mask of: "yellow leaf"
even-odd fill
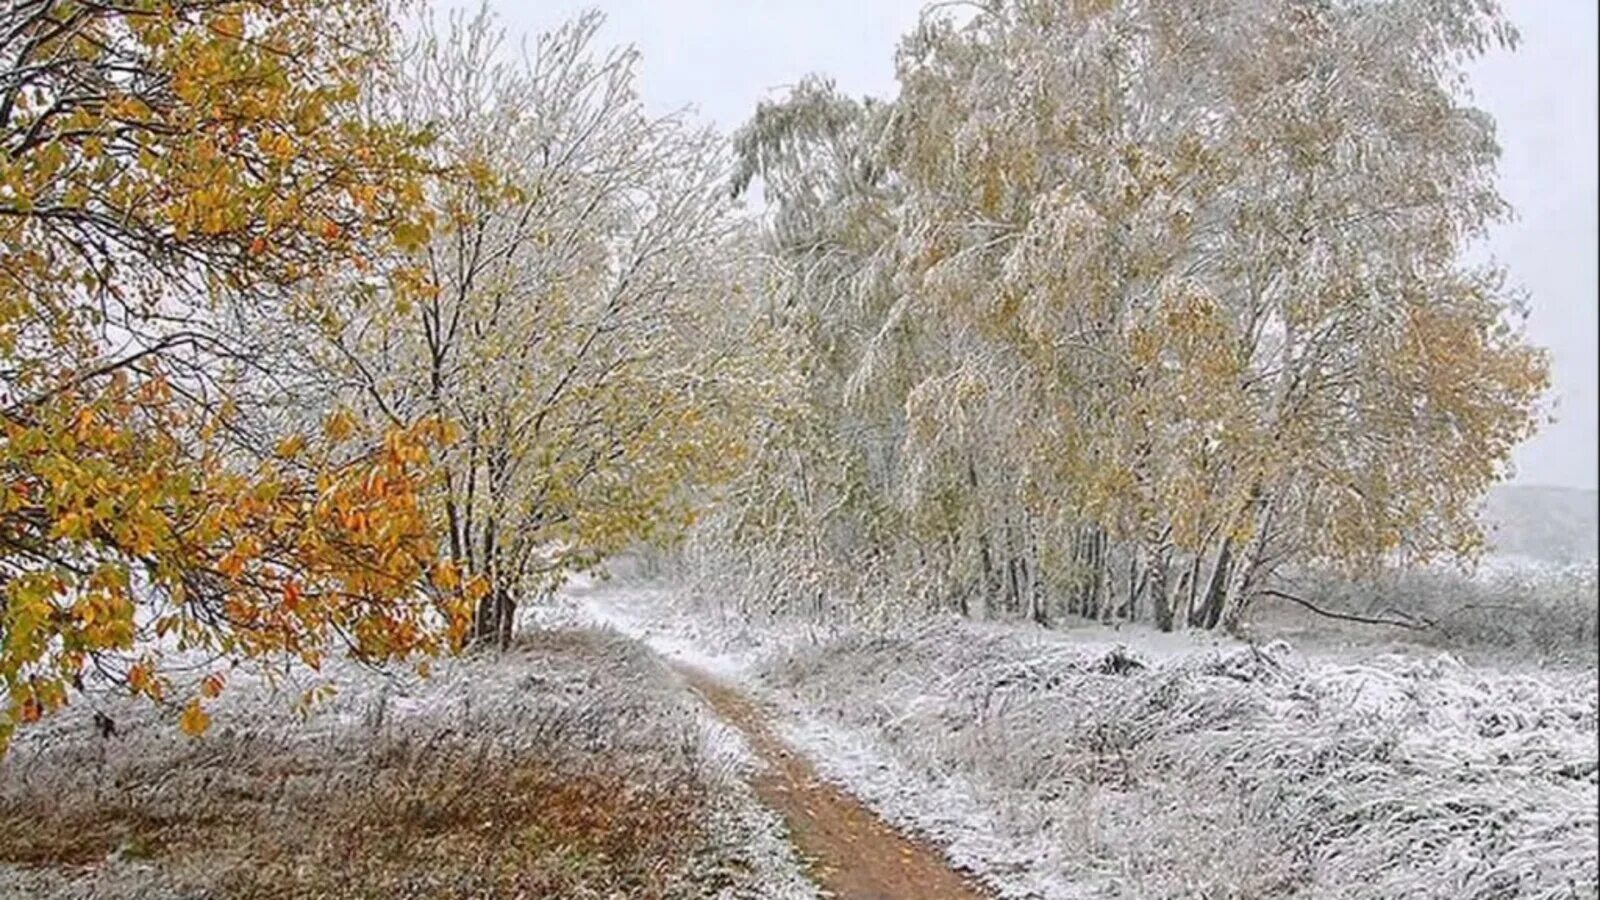
[[[409,252],[419,249],[429,239],[429,230],[425,225],[415,222],[400,222],[393,229],[393,237],[396,244],[401,250]]]
[[[198,736],[202,734],[208,729],[211,720],[209,715],[201,708],[199,698],[190,700],[183,713],[180,720],[180,727],[185,734],[192,736]]]
[[[356,429],[357,423],[353,415],[348,410],[339,410],[329,417],[325,425],[325,431],[328,438],[336,442],[346,440]]]
[[[452,561],[446,560],[437,567],[434,574],[434,581],[437,587],[445,591],[453,591],[460,585],[460,577],[458,568]]]
[[[294,434],[280,441],[275,450],[277,456],[287,459],[295,457],[305,446],[305,440],[302,435]]]

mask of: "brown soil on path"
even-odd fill
[[[786,820],[794,846],[809,862],[813,877],[829,895],[847,900],[976,900],[990,896],[971,879],[953,870],[937,853],[893,829],[844,791],[822,780],[805,759],[791,750],[773,733],[766,714],[752,701],[702,670],[674,662],[674,668],[706,700],[716,714],[743,734],[765,765],[755,778],[754,787],[759,798]]]

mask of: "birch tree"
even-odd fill
[[[807,79],[784,101],[763,103],[752,122],[735,135],[734,195],[760,192],[767,202],[766,246],[756,304],[782,389],[769,396],[765,414],[754,425],[753,455],[709,521],[696,531],[699,570],[749,612],[803,606],[819,614],[840,596],[861,597],[870,586],[858,577],[880,570],[870,562],[898,534],[894,507],[886,501],[900,435],[892,423],[894,408],[871,407],[875,396],[848,398],[850,376],[859,369],[864,342],[881,314],[872,304],[883,293],[866,284],[878,270],[892,225],[872,145],[885,126],[883,106],[843,98],[826,79]]]
[[[1285,563],[1319,560],[1351,565],[1472,553],[1481,541],[1470,511],[1532,428],[1546,376],[1544,357],[1521,337],[1522,306],[1497,269],[1462,265],[1461,248],[1507,211],[1494,186],[1494,126],[1463,94],[1461,63],[1495,45],[1513,46],[1516,34],[1492,3],[1068,3],[1014,0],[987,4],[962,23],[934,10],[899,50],[899,97],[882,108],[886,129],[852,150],[885,188],[870,196],[890,226],[862,257],[851,295],[874,321],[857,347],[851,394],[899,405],[904,417],[892,480],[912,558],[943,548],[951,572],[997,609],[1043,617],[1052,602],[1089,615],[1149,616],[1163,627],[1233,625]],[[785,277],[798,253],[775,233],[773,247]]]

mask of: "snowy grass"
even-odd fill
[[[759,807],[740,778],[749,756],[645,650],[610,631],[567,629],[531,632],[505,657],[456,659],[422,682],[347,666],[333,674],[342,691],[303,722],[262,685],[235,685],[206,736],[191,741],[144,706],[102,698],[98,705],[118,722],[115,738],[96,735],[88,702],[22,735],[0,769],[0,894],[36,896],[372,896],[755,897],[811,895],[772,815]]]
[[[872,633],[821,632],[798,623],[759,628],[700,615],[663,591],[631,591],[594,602],[639,631],[714,655],[790,710],[785,735],[887,818],[919,831],[1009,897],[1130,897],[1543,898],[1594,897],[1597,891],[1596,675],[1592,669],[1523,673],[1468,667],[1437,651],[1304,657],[1282,642],[1262,647],[1204,637],[1097,629],[1075,632],[953,621]]]
[[[1254,612],[1259,624],[1318,643],[1373,644],[1398,640],[1447,650],[1506,667],[1594,665],[1600,646],[1599,585],[1595,561],[1563,565],[1491,556],[1472,574],[1441,567],[1404,570],[1356,581],[1324,573],[1307,573],[1296,587],[1301,595],[1323,607],[1373,617],[1404,620],[1423,627],[1404,629],[1330,622],[1283,601],[1266,601]]]

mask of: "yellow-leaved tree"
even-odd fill
[[[464,635],[465,589],[460,572],[438,562],[427,492],[446,425],[427,417],[373,428],[345,411],[293,432],[242,407],[248,386],[272,378],[268,360],[232,325],[253,309],[297,310],[308,284],[427,230],[418,183],[420,137],[365,116],[362,91],[383,73],[393,29],[390,9],[380,0],[122,0],[112,3],[25,0],[8,4],[0,22],[0,380],[0,748],[19,724],[36,720],[93,683],[114,684],[185,711],[182,726],[197,732],[209,721],[201,703],[221,690],[225,662],[288,655],[315,667],[336,637],[363,658],[389,659],[443,649]],[[190,677],[178,680],[162,661],[182,652]]]

